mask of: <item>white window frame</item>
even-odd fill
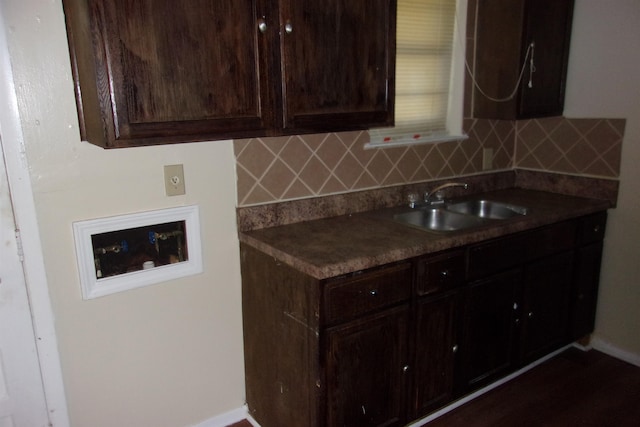
[[[463,133],[463,116],[465,64],[466,58],[465,50],[466,42],[467,0],[456,0],[456,15],[454,27],[452,59],[450,79],[448,107],[446,125],[446,133],[431,133],[426,129],[417,137],[414,131],[409,131],[401,137],[390,141],[384,141],[389,132],[389,128],[370,129],[370,142],[365,144],[364,148],[380,148],[444,142],[448,141],[463,140],[469,137]]]

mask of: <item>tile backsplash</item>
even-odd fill
[[[239,207],[336,194],[482,173],[483,148],[492,148],[494,156],[491,171],[518,168],[616,179],[619,175],[620,159],[625,119],[570,119],[558,117],[519,121],[507,121],[476,119],[465,119],[466,140],[434,144],[378,149],[363,149],[369,137],[367,131],[247,139],[234,141],[237,175],[238,203]]]
[[[622,144],[626,120],[622,119],[569,119],[561,117],[518,121],[516,135],[516,150],[514,162],[514,168],[540,170],[584,176],[610,178],[619,178]]]

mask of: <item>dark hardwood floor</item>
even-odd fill
[[[528,372],[429,423],[427,427],[498,427],[502,426],[535,427],[539,426],[552,427],[592,426],[607,427],[640,426],[640,368],[593,350],[586,352],[572,348]]]
[[[430,427],[572,427],[576,426],[615,427],[640,426],[640,368],[593,350],[586,352],[572,348],[507,383],[440,417],[425,426]],[[229,427],[251,427],[250,423],[244,421]],[[282,427],[305,427],[301,426],[277,426]]]

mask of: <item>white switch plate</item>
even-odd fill
[[[493,168],[493,148],[485,148],[483,149],[483,153],[482,166],[483,170],[489,170]]]
[[[164,176],[166,195],[169,196],[184,195],[186,191],[184,176],[183,166],[181,163],[176,165],[164,165]]]

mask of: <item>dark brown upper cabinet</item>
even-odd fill
[[[524,69],[522,79],[512,100],[505,102],[497,102],[486,97],[475,87],[474,94],[474,117],[510,120],[563,115],[565,88],[574,0],[483,0],[478,2],[477,16],[475,78],[482,91],[494,98],[507,98],[516,87],[520,73]],[[533,54],[533,73],[529,66]],[[529,47],[533,42],[534,46],[530,52]]]
[[[362,129],[393,124],[396,0],[299,2],[292,0],[194,0],[187,2],[164,0],[63,0],[82,139],[106,148],[304,133]]]

